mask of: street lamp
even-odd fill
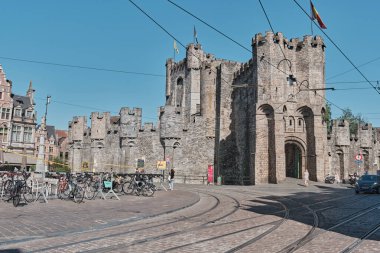
[[[42,117],[42,120],[40,128],[40,138],[39,149],[38,158],[36,166],[36,171],[42,173],[44,178],[44,173],[47,172],[47,165],[45,157],[45,134],[47,138],[47,134],[46,121],[48,105],[50,102],[50,100],[51,96],[47,96],[46,101],[46,105],[44,117]]]

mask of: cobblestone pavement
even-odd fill
[[[354,191],[346,185],[331,185],[320,183],[313,183],[308,187],[304,187],[301,181],[288,179],[285,183],[274,185],[244,186],[226,186],[176,185],[174,191],[159,191],[152,197],[120,196],[120,201],[115,199],[105,200],[100,199],[78,204],[69,201],[51,200],[47,203],[35,203],[15,208],[10,203],[0,202],[0,252],[43,252],[230,252],[380,252],[380,195],[372,194],[355,195]]]

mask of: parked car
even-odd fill
[[[359,178],[359,179],[355,184],[355,191],[357,194],[361,192],[378,193],[379,193],[380,183],[380,176],[376,175],[364,175]]]
[[[335,176],[331,175],[327,175],[325,178],[325,183],[333,184],[335,181]]]

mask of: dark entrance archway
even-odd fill
[[[297,144],[293,143],[286,143],[285,146],[286,167],[286,177],[301,178],[302,178],[302,151],[300,147]]]

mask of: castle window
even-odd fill
[[[289,123],[289,125],[292,126],[292,120],[290,118]]]
[[[302,126],[302,119],[299,119],[298,121],[298,125],[301,126]]]
[[[176,98],[175,102],[177,107],[181,107],[182,106],[183,94],[184,91],[183,86],[183,78],[181,77],[180,76],[177,80],[176,94]]]

